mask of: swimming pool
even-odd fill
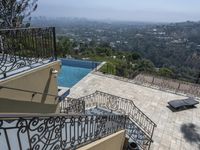
[[[69,88],[73,86],[77,83],[83,78],[90,72],[99,65],[99,62],[87,61],[80,60],[68,59],[60,59],[62,64],[61,70],[58,76],[58,85],[64,87],[69,87]]]

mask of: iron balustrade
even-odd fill
[[[75,114],[85,114],[85,101],[72,98],[66,97],[65,100],[63,100],[60,104],[60,113]]]
[[[114,133],[125,128],[126,116],[124,115],[60,115],[36,115],[28,116],[30,115],[19,116],[13,115],[4,115],[0,116],[0,149],[9,150],[18,149],[22,150],[27,149],[36,150],[43,149],[48,150],[75,149],[89,143]]]
[[[126,131],[126,135],[129,139],[129,142],[133,142],[138,144],[136,145],[141,149],[146,150],[150,148],[150,145],[152,141],[151,140],[131,119],[130,120],[127,116],[126,123],[126,128],[125,126]],[[96,108],[86,109],[85,113],[91,115],[110,115],[114,113],[115,115],[115,112],[111,112],[110,110],[98,107],[94,107]]]
[[[126,133],[130,139],[134,141],[140,149],[147,150],[145,149],[150,149],[151,143],[153,142],[152,139],[148,138],[150,137],[144,133],[130,118],[127,118],[126,121]]]
[[[148,147],[150,147],[150,144],[154,141],[152,140],[154,129],[156,126],[156,124],[147,116],[134,104],[132,100],[127,99],[116,96],[106,93],[98,91],[96,91],[96,92],[90,95],[84,97],[78,98],[78,100],[83,101],[85,101],[85,109],[91,108],[94,107],[98,107],[107,109],[117,113],[123,114],[128,116],[130,120],[131,121],[143,132],[143,136],[146,142],[147,138],[148,140]],[[144,145],[140,145],[140,147],[144,147]],[[146,143],[145,146],[146,148]]]
[[[34,67],[37,66],[48,63],[57,59],[56,52],[56,40],[55,29],[54,27],[50,27],[48,28],[28,28],[6,29],[0,29],[0,75],[1,75],[5,78],[6,76],[14,74],[17,71],[23,71]]]
[[[137,124],[151,137],[154,130],[154,127],[156,127],[156,124],[147,116],[134,104],[132,100],[127,99],[123,98],[113,95],[99,91],[96,91],[96,92],[90,95],[80,98],[78,99],[80,100],[84,100],[85,102],[85,106],[86,108],[93,107],[100,107],[104,108],[117,112],[128,115],[130,118],[131,119]]]

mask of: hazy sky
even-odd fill
[[[133,21],[168,22],[176,22],[189,20],[194,21],[200,21],[200,0],[39,0],[38,5],[38,9],[34,12],[34,16],[58,17],[75,17],[95,19],[104,19],[119,20]]]

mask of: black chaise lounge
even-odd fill
[[[186,98],[188,99],[178,100],[174,100],[167,103],[173,108],[177,110],[181,109],[185,109],[194,107],[195,105],[199,104],[199,101],[197,101],[192,98]]]

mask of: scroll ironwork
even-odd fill
[[[5,77],[16,73],[22,71],[39,66],[46,63],[56,60],[56,50],[55,33],[55,29],[54,27],[50,27],[48,28],[28,28],[6,29],[0,29],[0,75],[2,75],[5,79]]]

